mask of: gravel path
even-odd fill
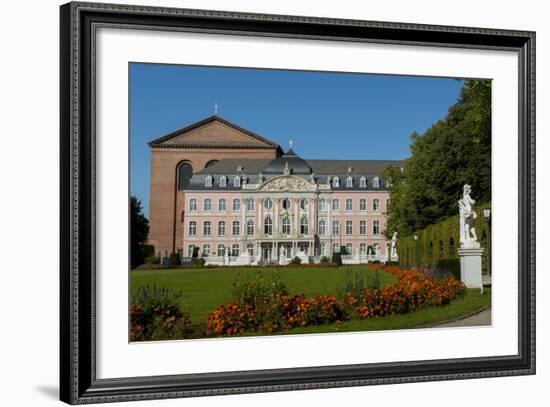
[[[442,324],[437,327],[457,327],[478,326],[482,326],[491,325],[491,308],[488,308],[476,314],[469,317],[452,322]]]

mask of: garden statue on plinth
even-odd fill
[[[279,252],[279,265],[284,265],[288,264],[287,259],[287,254],[286,249],[284,245],[282,245]]]
[[[391,261],[396,261],[397,259],[397,253],[396,249],[398,232],[396,231],[395,231],[392,236],[391,245]]]
[[[474,207],[475,200],[470,197],[471,190],[471,186],[467,184],[463,188],[463,196],[458,202],[459,207],[460,245],[458,252],[460,259],[461,279],[468,288],[480,288],[483,293],[481,265],[481,258],[483,251],[477,239],[475,228],[475,220],[477,217]]]

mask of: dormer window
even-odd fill
[[[346,180],[346,187],[348,188],[352,188],[353,186],[353,179],[350,175]]]
[[[210,175],[206,177],[205,184],[206,187],[212,187],[212,178]]]
[[[379,178],[378,177],[374,177],[373,180],[373,187],[375,188],[379,188],[380,186],[379,182]]]
[[[338,178],[337,176],[333,178],[332,183],[332,187],[334,188],[338,188],[339,186],[339,176]]]
[[[226,187],[227,185],[227,178],[224,176],[222,176],[219,181],[220,187]]]
[[[235,176],[234,181],[233,179],[233,183],[234,187],[240,187],[241,183],[241,180],[239,176]]]
[[[366,179],[363,175],[360,179],[360,188],[365,188],[366,186]]]

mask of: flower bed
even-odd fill
[[[258,332],[265,331],[269,333],[299,326],[319,325],[330,323],[339,323],[345,320],[356,319],[375,318],[391,314],[411,312],[425,306],[441,306],[449,303],[453,299],[463,294],[465,287],[463,283],[451,277],[437,280],[426,276],[419,270],[404,271],[394,266],[383,269],[387,272],[394,273],[399,281],[396,285],[380,289],[365,289],[360,292],[347,292],[339,298],[331,295],[314,296],[309,298],[302,295],[291,296],[274,294],[257,304],[233,302],[218,307],[209,315],[206,333],[208,336],[225,335],[239,335],[245,332]]]

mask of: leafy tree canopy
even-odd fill
[[[461,196],[462,186],[466,183],[472,185],[473,197],[479,202],[491,200],[491,82],[487,80],[466,80],[458,101],[450,107],[447,116],[434,124],[424,134],[412,133],[411,138],[411,157],[406,160],[402,173],[400,168],[387,167],[382,175],[392,179],[391,196],[386,233],[390,236],[396,229],[403,237],[442,220],[457,213],[457,202]]]
[[[143,215],[141,202],[134,196],[131,196],[130,203],[130,235],[131,263],[133,267],[141,264],[144,262],[144,248],[148,240],[149,228],[148,219]]]

